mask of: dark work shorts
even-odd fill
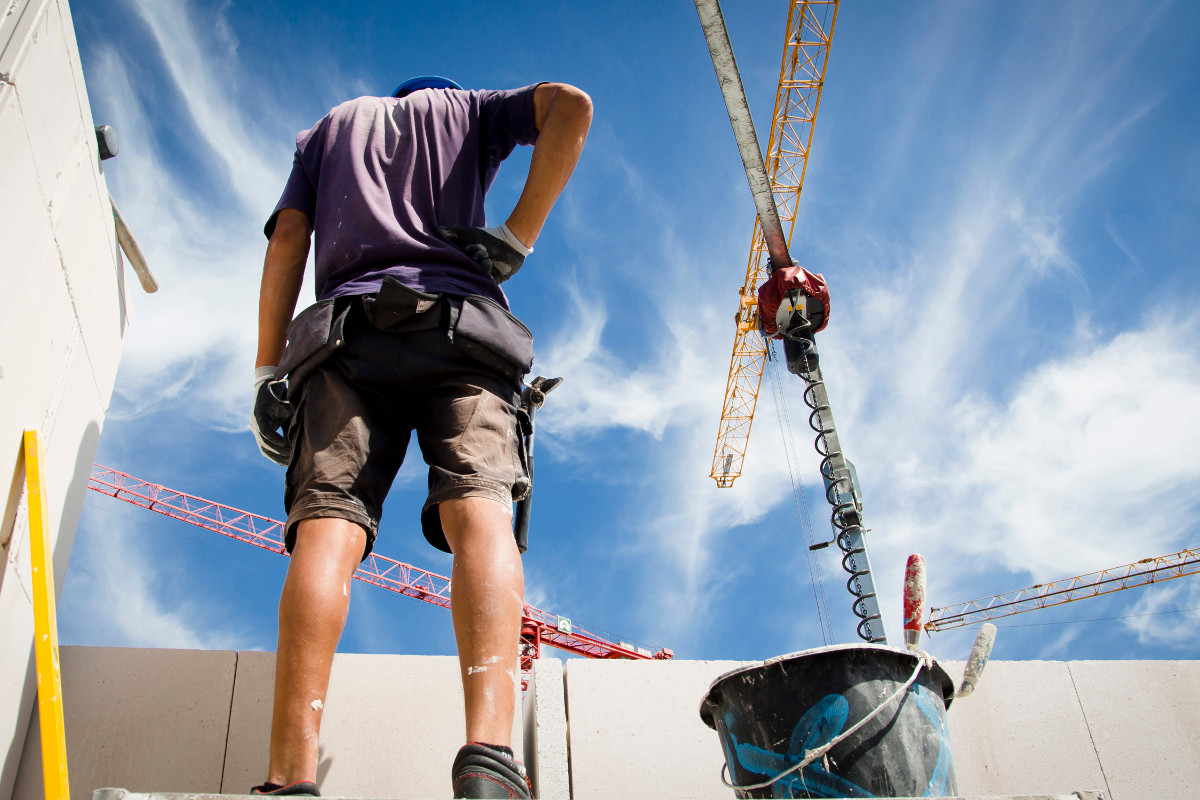
[[[366,558],[374,545],[384,500],[405,457],[411,431],[416,431],[418,444],[429,469],[429,491],[421,516],[423,534],[433,546],[450,553],[437,510],[441,501],[470,497],[487,497],[509,506],[528,492],[529,483],[515,418],[520,388],[518,381],[501,375],[456,349],[443,325],[425,330],[394,332],[378,330],[366,318],[360,299],[353,297],[345,331],[345,345],[304,381],[288,435],[293,447],[285,485],[286,548],[292,551],[298,522],[308,518],[335,517],[358,523],[367,533]]]

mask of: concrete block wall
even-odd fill
[[[954,701],[947,715],[959,793],[964,796],[1061,795],[1095,789],[1111,800],[1200,799],[1200,662],[1105,661],[1101,662],[991,662],[974,694]],[[698,707],[711,681],[742,662],[605,662],[574,660],[567,663],[565,692],[569,721],[571,775],[574,799],[631,795],[729,800],[732,794],[716,777],[724,761],[715,733],[699,722]],[[962,663],[943,664],[956,680],[962,675]]]
[[[536,796],[547,798],[571,798],[568,728],[563,663],[556,658],[539,658],[533,662],[528,688],[523,706],[523,745],[525,764]]]
[[[954,701],[947,715],[960,796],[1045,796],[1097,790],[1110,800],[1200,799],[1200,662],[992,662],[974,695]],[[136,792],[243,793],[265,777],[274,654],[64,647],[64,695],[72,796],[85,799],[95,787],[118,787]],[[535,665],[520,727],[514,725],[514,744],[524,755],[538,797],[551,800],[621,797],[729,799],[734,794],[719,781],[723,757],[717,735],[699,720],[699,704],[713,679],[748,662],[539,660]],[[464,737],[457,660],[449,657],[337,655],[322,730],[319,783],[326,796],[380,797],[446,797],[452,756]],[[27,737],[13,798],[41,799],[40,747],[36,720]],[[948,662],[946,669],[957,679],[963,665]]]
[[[216,793],[220,791],[237,660],[235,652],[62,647],[63,694],[71,797],[86,798],[94,788],[114,782],[148,788]],[[45,798],[41,766],[40,727],[36,713],[29,728],[12,797],[27,800]]]
[[[1200,798],[1200,662],[1130,661],[1088,661],[1068,663],[1076,694],[1105,777],[1109,797],[1121,799],[1155,797]]]
[[[338,653],[335,657],[323,718],[318,763],[318,782],[324,794],[347,797],[439,797],[448,794],[453,757],[466,739],[458,658],[446,656],[383,656]],[[242,652],[237,655],[236,685],[233,693],[221,790],[226,793],[243,793],[266,779],[275,653]],[[519,717],[512,726],[514,751],[521,751],[522,727]]]
[[[1076,695],[1069,665],[1064,662],[993,662],[989,664],[975,693],[955,701],[947,713],[959,790],[985,794],[1022,791],[1051,793],[1105,788],[1104,775]],[[945,663],[946,670],[956,679],[962,674],[962,663]]]
[[[1200,798],[1200,662],[1132,661],[1083,661],[1079,662],[992,662],[975,694],[955,702],[949,714],[952,744],[961,791],[980,793],[1064,793],[1084,788],[1099,789],[1115,800],[1138,800],[1142,798]],[[961,664],[946,664],[953,675],[961,674]]]
[[[0,543],[4,558],[0,573],[0,799],[11,791],[34,698],[32,660],[33,633],[22,435],[26,428],[38,429],[43,441],[54,566],[59,589],[66,570],[89,472],[115,378],[127,319],[124,277],[67,0],[8,0],[0,17],[0,281],[0,489]]]
[[[658,797],[685,800],[728,800],[734,794],[718,780],[724,758],[718,736],[700,720],[699,709],[701,700],[713,679],[748,662],[726,661],[605,661],[573,659],[566,663],[566,702],[569,724],[572,797],[579,800],[619,797]]]
[[[71,797],[88,798],[96,787],[120,787],[131,791],[246,794],[266,778],[275,654],[250,652],[64,647],[62,653],[65,718]],[[324,795],[348,797],[443,797],[449,794],[451,763],[464,738],[463,703],[457,657],[336,655],[323,718],[317,779]],[[16,800],[43,799],[40,729],[35,715],[26,738],[12,797]],[[513,732],[514,750],[522,752],[522,725],[516,720]]]

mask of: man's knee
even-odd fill
[[[314,557],[339,561],[352,557],[361,560],[367,553],[367,545],[370,538],[369,532],[361,525],[348,519],[333,517],[319,517],[300,520],[295,527],[295,539],[291,550],[293,558]]]
[[[445,500],[438,504],[438,512],[444,533],[452,552],[458,552],[468,538],[473,541],[512,539],[511,520],[512,516],[511,505],[502,503],[491,497],[472,496]]]

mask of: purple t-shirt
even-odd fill
[[[292,172],[280,199],[264,230],[269,239],[280,209],[291,208],[304,212],[314,222],[316,299],[377,292],[387,274],[420,291],[485,295],[508,306],[503,292],[490,276],[463,252],[438,236],[439,225],[484,226],[484,198],[501,164],[517,144],[530,145],[537,139],[532,99],[536,85],[509,91],[420,90],[404,98],[360,97],[335,107],[311,129],[299,134]]]

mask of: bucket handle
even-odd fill
[[[835,746],[853,734],[882,711],[887,706],[906,692],[916,681],[922,668],[932,669],[933,658],[926,652],[913,649],[912,654],[919,656],[917,666],[906,683],[861,720],[825,744],[812,750],[806,751],[805,756],[800,762],[761,783],[746,785],[735,785],[726,778],[728,763],[722,766],[720,777],[724,785],[735,790],[747,791],[770,787],[787,775],[800,770],[823,757]]]

